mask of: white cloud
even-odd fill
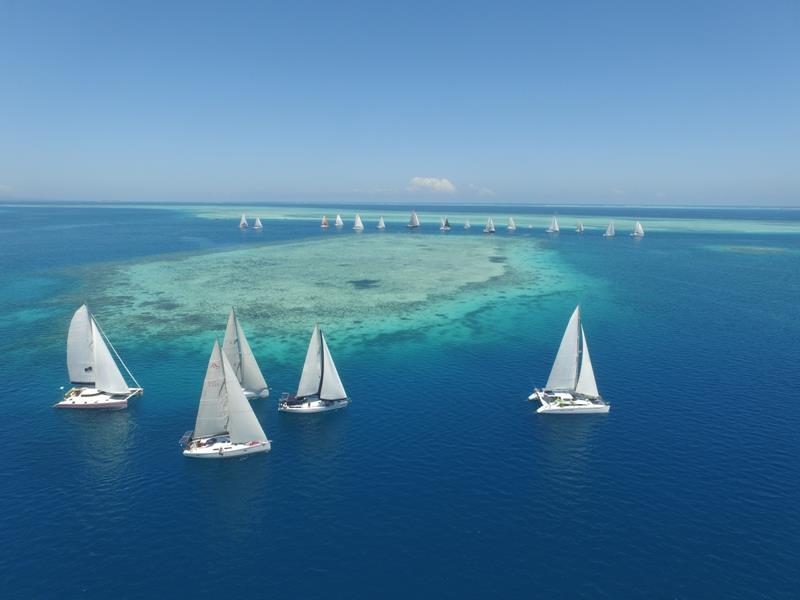
[[[426,177],[413,177],[410,181],[406,191],[413,192],[425,192],[446,193],[450,194],[456,192],[456,187],[451,181],[446,178]]]

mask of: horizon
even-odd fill
[[[0,42],[0,73],[8,84],[0,100],[0,203],[327,205],[606,206],[669,208],[800,208],[800,56],[800,5],[790,1],[679,3],[659,7],[624,1],[608,5],[573,3],[555,5],[447,3],[376,6],[350,2],[335,5],[186,2],[106,5],[88,1],[17,3],[3,8],[8,28]]]

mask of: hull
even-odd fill
[[[135,396],[139,396],[143,394],[143,389],[139,388],[129,388],[129,394],[112,395],[90,388],[73,388],[65,395],[64,399],[54,405],[55,408],[64,409],[95,410],[119,410],[127,407],[129,399]]]
[[[538,400],[542,405],[535,411],[540,414],[604,414],[609,412],[610,406],[598,398],[594,399],[579,396],[575,397],[570,394],[566,394],[562,393],[555,396],[544,393],[540,390],[536,390],[527,398],[530,400]]]
[[[591,405],[582,406],[574,405],[543,405],[538,408],[536,412],[540,414],[604,414],[609,412],[610,406],[605,404],[601,405],[596,405]]]
[[[190,458],[213,459],[232,458],[241,456],[269,452],[271,449],[271,444],[269,440],[265,442],[260,441],[256,441],[245,443],[231,443],[227,436],[217,436],[217,437],[194,440],[184,449],[183,455]]]
[[[306,414],[333,411],[346,407],[349,403],[349,399],[332,401],[317,400],[313,399],[298,404],[285,401],[281,402],[278,409],[280,411],[290,413],[302,413]]]

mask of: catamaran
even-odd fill
[[[361,218],[359,214],[356,214],[354,222],[353,230],[358,231],[360,231],[359,232],[364,230],[364,226]]]
[[[471,225],[469,219],[466,219],[464,225],[464,229],[470,229],[471,227]]]
[[[283,393],[279,406],[280,411],[299,413],[312,413],[329,411],[346,407],[349,401],[334,363],[324,336],[318,325],[315,325],[310,341],[297,392],[293,396],[288,393]]]
[[[337,214],[335,218],[335,227],[340,228],[344,226],[344,223],[340,215],[341,214]]]
[[[634,228],[630,236],[637,237],[644,237],[644,231],[642,225],[640,221],[636,221]]]
[[[385,221],[384,223],[384,218],[381,216],[379,219],[377,226],[378,229],[381,230],[385,230],[386,228]]]
[[[573,312],[566,329],[548,379],[544,389],[535,389],[528,399],[540,401],[541,406],[537,409],[537,413],[567,414],[572,413],[608,413],[609,405],[604,402],[598,391],[585,334],[581,321],[580,305]]]
[[[265,398],[269,396],[269,389],[246,337],[235,310],[231,308],[223,341],[222,348],[236,376],[245,395],[248,399]]]
[[[329,228],[329,224],[327,216],[324,215],[322,218],[320,227],[324,229],[328,229]]]
[[[513,217],[508,217],[507,226],[508,231],[516,231],[517,227]]]
[[[129,399],[143,394],[143,389],[135,379],[89,311],[87,305],[83,304],[74,314],[70,324],[67,341],[67,363],[70,381],[73,386],[54,407],[58,408],[87,409],[121,409],[126,407]],[[109,345],[135,386],[129,386],[109,350]]]
[[[249,226],[246,217],[247,216],[243,213],[240,220],[239,227],[241,229],[247,229]]]
[[[553,217],[549,226],[546,230],[546,232],[551,233],[559,233],[560,229],[557,220],[556,216],[553,216]]]
[[[450,231],[451,229],[448,218],[446,217],[440,219],[440,230],[443,231]]]
[[[256,217],[253,228],[255,229],[259,229],[259,230],[263,229],[263,226],[261,221],[259,217]]]
[[[409,228],[416,228],[420,227],[420,220],[416,212],[412,211],[409,222],[407,226]]]
[[[610,222],[606,230],[603,235],[603,237],[611,237],[615,236],[615,232],[614,221]]]
[[[491,217],[489,217],[483,231],[485,232],[483,233],[495,233],[495,227],[493,221]]]
[[[576,228],[576,232],[579,233],[584,233],[584,226],[582,222],[580,220],[577,224]]]
[[[188,457],[209,459],[228,458],[245,455],[266,452],[271,449],[271,445],[240,386],[233,368],[216,340],[210,357],[204,382],[194,429],[185,433],[179,444],[184,448],[183,455]]]

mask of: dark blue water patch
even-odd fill
[[[359,279],[357,280],[349,280],[348,283],[356,289],[369,289],[378,287],[380,284],[380,280],[372,279]]]

